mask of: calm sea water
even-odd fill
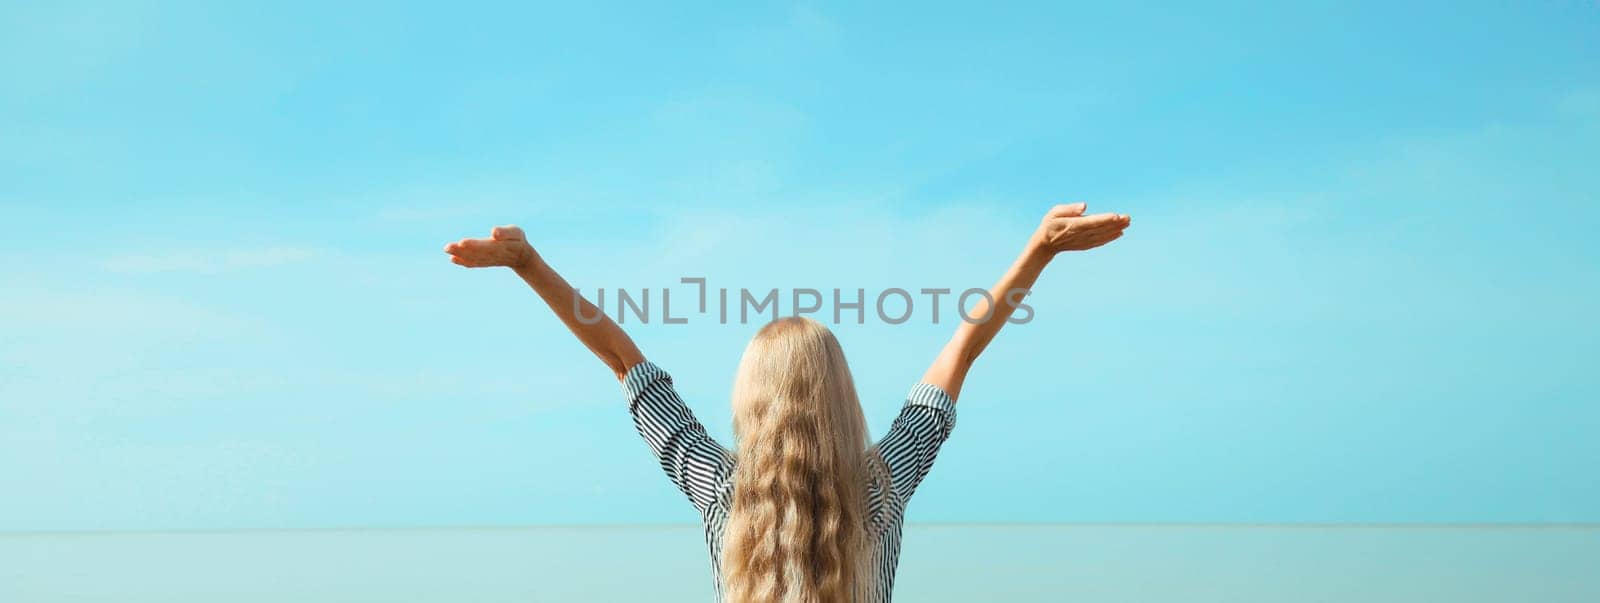
[[[908,527],[895,599],[906,602],[1037,601],[1197,602],[1428,601],[1600,602],[1600,527],[1416,527],[927,525]],[[0,602],[112,601],[123,602],[349,602],[710,601],[711,584],[698,526],[485,528],[479,529],[344,530],[162,533],[0,534]]]

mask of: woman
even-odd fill
[[[456,264],[469,267],[510,266],[621,380],[635,425],[669,477],[701,513],[719,598],[738,603],[889,601],[896,570],[904,509],[954,425],[956,400],[969,368],[1016,308],[1011,303],[981,304],[964,320],[910,394],[886,436],[871,445],[850,372],[837,340],[821,323],[796,316],[765,325],[744,350],[732,394],[736,449],[730,452],[710,437],[675,391],[669,374],[645,358],[622,329],[585,299],[541,259],[516,226],[495,227],[488,239],[464,239],[444,247]],[[1084,215],[1084,203],[1054,206],[1030,238],[1024,250],[990,293],[993,300],[1008,300],[1007,292],[1029,288],[1057,252],[1092,249],[1118,238],[1131,221],[1127,214]]]

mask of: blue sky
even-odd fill
[[[580,287],[667,287],[690,275],[727,287],[962,287],[990,285],[1049,204],[1074,200],[1136,216],[1132,232],[1109,248],[1057,261],[1034,291],[1035,321],[1004,332],[967,383],[956,431],[910,511],[912,521],[1600,522],[1597,285],[1600,169],[1600,9],[1592,3],[1242,3],[1182,9],[1155,6],[774,4],[637,6],[213,4],[60,2],[0,7],[0,492],[0,530],[218,528],[664,522],[696,520],[633,433],[614,382],[511,275],[458,269],[444,260],[442,243],[515,222]],[[755,327],[704,322],[632,329],[647,355],[669,370],[712,433],[729,438],[727,393],[739,352]],[[838,325],[874,430],[881,433],[950,325]]]

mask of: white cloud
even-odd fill
[[[204,249],[176,250],[153,253],[136,253],[115,255],[106,260],[105,267],[110,271],[122,273],[218,273],[246,269],[281,266],[310,260],[319,254],[316,250],[304,247],[264,247],[218,250]]]
[[[1600,117],[1600,88],[1591,88],[1574,91],[1557,99],[1557,107],[1564,116],[1580,119],[1585,119],[1592,123]]]

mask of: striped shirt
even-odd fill
[[[719,602],[722,598],[721,556],[723,536],[732,499],[735,455],[710,437],[676,392],[669,374],[648,361],[632,366],[622,383],[634,423],[670,480],[685,494],[701,516]],[[903,408],[884,437],[875,445],[888,471],[888,484],[870,478],[866,493],[868,542],[874,542],[875,591],[867,598],[868,603],[889,602],[898,561],[906,502],[928,473],[943,442],[947,439],[955,423],[955,402],[939,387],[921,382],[911,388]]]

